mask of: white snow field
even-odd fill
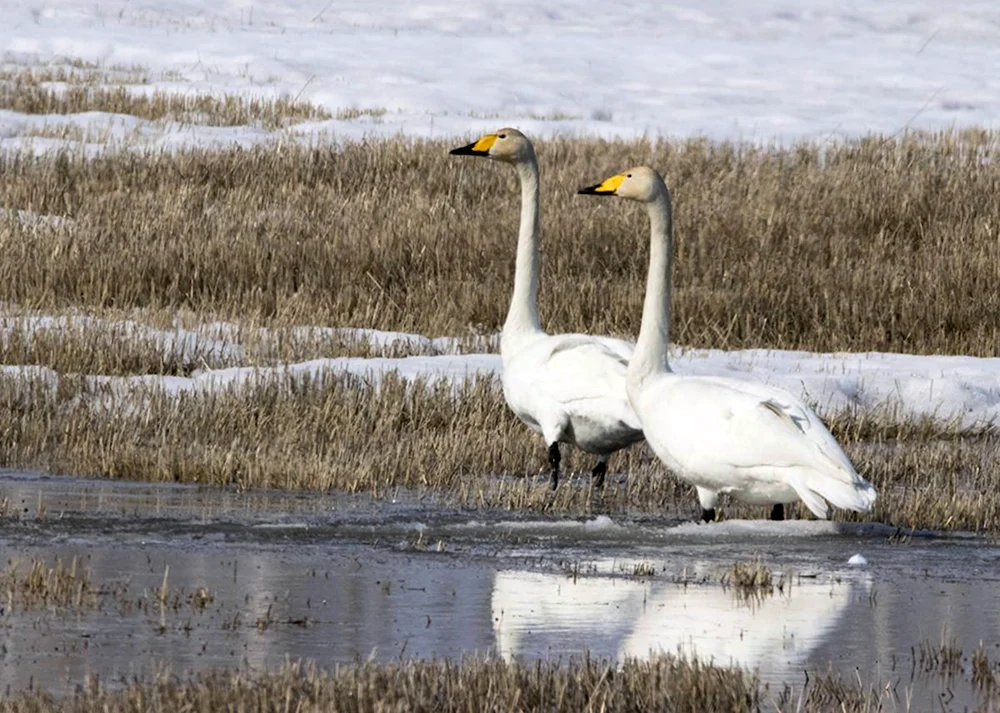
[[[376,0],[348,3],[335,0],[209,0],[80,2],[76,0],[5,0],[0,3],[0,66],[5,67],[83,60],[108,68],[138,66],[150,69],[151,81],[132,90],[298,97],[335,111],[350,107],[385,110],[383,115],[300,124],[277,133],[313,139],[320,134],[354,138],[374,134],[452,137],[512,123],[534,135],[569,133],[605,136],[703,136],[764,142],[835,138],[873,132],[997,125],[1000,103],[1000,6],[988,0],[889,0],[717,2],[632,0],[610,3],[526,0],[499,2]],[[46,147],[60,140],[22,137],[32,126],[70,122],[99,127],[108,135],[88,142],[127,137],[141,145],[167,147],[190,143],[257,142],[277,135],[258,127],[151,126],[135,117],[94,114],[59,119],[0,112],[1,145]]]

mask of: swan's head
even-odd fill
[[[615,196],[650,204],[660,196],[667,193],[666,185],[658,172],[648,167],[642,166],[630,169],[622,173],[609,177],[600,184],[580,189],[577,193],[588,195]]]
[[[480,156],[513,164],[532,159],[534,155],[534,150],[531,142],[523,133],[513,128],[503,128],[494,133],[484,135],[474,142],[465,146],[454,149],[449,153],[453,155],[463,155]]]

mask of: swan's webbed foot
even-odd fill
[[[603,461],[599,461],[592,470],[592,484],[594,489],[599,490],[603,489],[605,478],[607,471],[607,463]]]
[[[707,523],[715,521],[716,517],[716,511],[714,507],[709,509],[702,509],[701,518],[703,522]]]
[[[784,509],[784,505],[781,503],[777,503],[772,506],[770,517],[770,521],[783,521],[785,518]]]
[[[548,448],[549,463],[551,467],[551,476],[550,489],[554,491],[558,487],[559,473],[559,468],[561,457],[558,442],[553,442]]]

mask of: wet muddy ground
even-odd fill
[[[801,686],[808,672],[839,671],[895,685],[913,700],[937,707],[944,689],[949,709],[975,703],[968,659],[981,641],[992,659],[1000,657],[1000,548],[989,539],[968,535],[899,532],[895,528],[807,521],[728,521],[701,526],[678,515],[572,519],[462,511],[402,495],[393,503],[351,496],[276,493],[244,494],[216,489],[61,478],[0,471],[0,497],[7,509],[0,522],[3,565],[9,568],[35,560],[77,562],[97,591],[89,606],[20,606],[4,592],[0,598],[0,691],[39,686],[66,693],[94,674],[107,683],[168,668],[177,674],[216,668],[277,668],[285,659],[309,658],[324,666],[358,658],[459,657],[469,652],[509,657],[646,656],[651,651],[678,651],[758,670],[764,684]],[[722,582],[734,562],[761,557],[776,577],[774,593],[746,598]],[[963,670],[944,685],[923,648],[937,650],[944,641],[963,650]],[[865,564],[848,564],[858,554]]]

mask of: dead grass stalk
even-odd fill
[[[629,474],[624,483],[613,474],[603,494],[592,491],[586,474],[593,460],[567,448],[566,471],[585,471],[552,494],[546,487],[544,447],[508,410],[496,381],[484,377],[461,385],[404,381],[391,373],[376,384],[364,377],[328,373],[282,377],[178,394],[151,387],[95,383],[81,377],[54,378],[43,373],[35,377],[0,375],[0,465],[39,468],[60,472],[139,480],[193,483],[241,488],[338,489],[390,498],[407,489],[468,507],[565,512],[694,512],[693,489],[668,474],[643,445],[616,456],[612,472]],[[1000,439],[991,435],[928,434],[923,429],[867,425],[870,441],[843,440],[850,456],[880,491],[879,500],[872,514],[837,513],[842,520],[884,522],[904,528],[919,527],[1000,532]],[[761,509],[730,502],[723,508],[726,517],[762,517]]]
[[[0,587],[5,599],[7,613],[32,609],[54,607],[66,610],[80,611],[97,607],[97,591],[93,584],[90,571],[79,564],[75,556],[67,566],[60,558],[53,567],[41,560],[33,560],[25,564],[17,561],[9,561],[6,567],[0,574]]]
[[[1,713],[46,713],[71,709],[78,713],[163,713],[183,710],[195,713],[222,710],[236,710],[261,713],[293,710],[308,713],[336,710],[346,713],[374,713],[382,711],[405,711],[433,713],[518,710],[551,712],[661,710],[679,713],[710,711],[741,713],[758,707],[756,677],[737,668],[724,668],[672,656],[661,656],[649,662],[627,661],[619,668],[613,663],[585,658],[564,663],[509,663],[496,659],[468,658],[459,663],[424,661],[380,664],[370,663],[341,666],[327,673],[311,665],[289,664],[278,671],[259,675],[215,672],[184,680],[165,674],[150,682],[131,683],[121,690],[105,689],[95,680],[71,698],[58,700],[43,692],[23,693],[0,701]]]

